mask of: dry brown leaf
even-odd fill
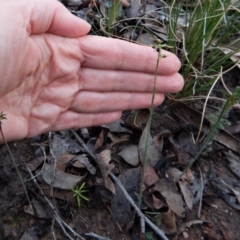
[[[174,239],[175,240],[177,240],[180,233],[181,233],[187,229],[185,228],[188,228],[192,226],[193,225],[197,224],[201,224],[207,221],[196,220],[192,220],[192,221],[187,222],[181,225],[178,229],[177,234]]]
[[[147,166],[145,170],[144,177],[144,183],[146,187],[149,187],[156,183],[159,179],[159,178],[155,171],[152,167]]]
[[[200,186],[198,182],[196,180],[191,170],[189,169],[183,176],[181,171],[176,168],[169,168],[167,172],[169,175],[173,180],[174,181],[180,177],[182,174],[181,180],[179,181],[178,182],[180,189],[184,199],[187,206],[190,210],[192,209],[194,202],[196,202],[198,200],[200,191]]]
[[[159,191],[161,195],[165,198],[168,205],[171,210],[177,214],[177,215],[182,217],[184,212],[185,212],[184,205],[181,195],[178,192],[178,190],[174,182],[170,179],[159,179],[159,181],[155,183],[155,186],[153,187],[153,191]]]
[[[150,190],[152,189],[146,189],[143,193],[143,200],[146,205],[151,209],[154,210],[158,210],[164,207],[168,207],[166,203],[160,199],[156,197],[152,191]]]
[[[32,160],[28,163],[27,164],[28,168],[32,171],[36,170],[43,162],[45,158],[44,156],[40,157],[39,157]],[[53,157],[50,156],[46,156],[46,159],[51,158]]]
[[[96,155],[98,162],[99,167],[104,183],[105,187],[106,187],[112,192],[115,194],[116,192],[115,186],[112,181],[108,176],[111,171],[113,170],[114,166],[115,165],[110,163],[111,159],[111,150],[107,149],[106,149],[104,150],[98,154],[96,154]]]
[[[52,217],[50,213],[46,207],[41,204],[41,203],[36,200],[32,200],[30,204],[24,206],[24,212],[37,217],[39,218],[46,219],[51,219]]]
[[[59,169],[54,169],[54,167],[46,163],[45,164],[41,172],[41,174],[45,182],[55,188],[63,189],[67,189],[74,188],[77,184],[82,183],[86,176],[78,176],[70,174],[65,173],[58,170]]]
[[[93,175],[96,174],[96,169],[90,162],[88,158],[85,154],[81,154],[83,155],[76,156],[75,155],[74,160],[76,160],[73,164],[73,166],[80,168],[86,167],[89,172]]]
[[[131,111],[131,112],[126,119],[124,123],[124,125],[129,127],[133,129],[139,130],[143,130],[145,127],[147,123],[149,116],[149,109],[141,109],[139,110],[135,110]]]
[[[172,108],[173,106],[173,112],[177,118],[181,121],[186,122],[186,123],[195,125],[195,126],[199,128],[202,115],[203,114],[199,112],[183,103],[177,102],[171,105]],[[227,132],[225,131],[220,129],[214,136],[214,140],[227,147],[235,152],[239,153],[240,151],[240,143],[239,139],[238,139]],[[204,118],[203,126],[202,128],[202,132],[206,133],[209,131],[211,123],[208,119]],[[177,112],[181,112],[181,115],[184,116],[184,119],[179,116],[178,116]],[[177,111],[174,110],[177,109]]]
[[[238,201],[239,205],[240,203],[240,192],[237,191],[232,187],[226,183],[222,180],[223,184],[224,184],[230,188],[236,197]]]
[[[225,48],[220,48],[221,51],[225,54],[234,53],[230,58],[234,63],[238,62],[237,65],[239,69],[240,67],[240,62],[239,64],[240,58],[240,51],[235,53],[231,49]]]
[[[96,142],[95,141],[94,150],[96,150],[103,146],[104,142],[104,130],[102,130],[99,135]]]
[[[148,129],[146,126],[145,128],[140,139],[138,148],[139,152],[139,157],[142,164],[145,164],[145,154],[147,142],[147,137],[148,139],[147,154],[146,161],[146,165],[152,167],[156,166],[156,165],[161,158],[162,156],[160,150],[156,145],[153,139],[148,131]],[[149,138],[148,136],[149,133]]]
[[[128,133],[132,134],[132,130],[131,130],[128,128],[124,126],[124,121],[121,119],[118,120],[112,123],[105,125],[103,125],[103,128],[107,129],[111,132],[120,133]]]
[[[39,184],[40,187],[46,196],[50,196],[51,198],[55,198],[63,200],[67,202],[75,203],[76,202],[76,198],[73,196],[73,192],[68,190],[64,190],[55,188],[52,193],[51,188],[51,186],[50,186],[44,182]]]
[[[229,162],[230,162],[229,167],[239,178],[240,176],[240,158],[238,157],[234,154],[230,152],[229,153],[225,152],[225,154]]]
[[[118,156],[119,154],[124,160],[126,162],[132,166],[138,166],[140,163],[138,153],[138,147],[137,145],[126,143],[128,144],[123,144],[122,143],[120,152],[118,152]]]
[[[167,212],[165,212],[161,213],[161,223],[162,223],[161,227],[167,235],[168,234],[173,234],[177,232],[176,218],[174,212],[169,208]]]

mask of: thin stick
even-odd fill
[[[84,240],[86,239],[82,237],[76,232],[66,223],[62,220],[58,213],[53,205],[45,195],[44,193],[38,184],[31,171],[27,165],[26,166],[26,167],[31,177],[32,177],[35,184],[39,190],[44,199],[50,208],[54,217],[54,218],[62,229],[66,237],[67,236],[70,240],[74,240],[67,232],[65,228],[66,227],[76,238],[76,236],[82,240]]]
[[[200,174],[200,181],[201,179],[200,188],[200,192],[201,190],[200,194],[200,198],[198,212],[198,216],[199,220],[201,216],[202,203],[203,193],[204,185],[203,180],[203,176],[200,168],[198,165],[198,167]]]
[[[56,170],[57,160],[53,151],[52,147],[53,139],[52,141],[53,133],[51,132],[49,132],[49,137],[48,135],[49,141],[49,145],[50,153],[54,161],[53,171],[50,187],[50,196],[54,197],[53,196],[53,187],[54,181]]]
[[[113,180],[123,192],[126,198],[130,203],[137,213],[141,220],[141,221],[145,221],[154,232],[160,237],[164,240],[168,240],[168,239],[164,234],[164,232],[151,222],[141,211],[130,196],[127,192],[124,187],[115,175],[110,172],[110,176]],[[71,131],[77,139],[81,145],[85,150],[91,157],[97,164],[97,160],[95,156],[89,149],[85,143],[83,141],[78,135],[75,131],[71,130]]]
[[[90,232],[91,233],[85,233],[84,235],[96,238],[99,240],[110,240],[110,239],[103,237],[100,236],[94,233]]]
[[[126,198],[130,203],[137,213],[139,217],[145,221],[152,229],[158,236],[165,240],[169,239],[164,235],[164,232],[151,222],[141,211],[135,203],[131,197],[125,189],[119,180],[114,174],[110,173],[110,176],[122,191],[124,194]]]

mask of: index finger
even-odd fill
[[[141,72],[150,73],[154,74],[156,69],[157,60],[158,56],[158,52],[152,48],[147,46],[143,46],[136,44],[116,39],[94,36],[84,36],[79,39],[80,46],[84,59],[82,66],[92,68],[98,69],[115,70],[121,70]],[[165,50],[161,50],[161,54],[167,57],[161,58],[158,67],[158,74],[165,75],[171,75],[179,71],[181,64],[178,58],[173,54]]]

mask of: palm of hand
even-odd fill
[[[51,8],[45,13],[45,19],[37,19],[41,12],[36,2],[29,4],[28,0],[25,0],[30,10],[21,15],[21,10],[17,19],[23,26],[19,27],[16,23],[10,23],[10,27],[2,38],[5,42],[6,48],[0,52],[1,59],[5,59],[5,63],[0,68],[1,87],[0,94],[0,109],[7,113],[8,120],[4,123],[3,131],[8,140],[19,139],[36,135],[47,131],[102,124],[114,121],[121,116],[121,110],[150,106],[156,59],[157,54],[151,49],[115,40],[89,36],[84,36],[89,30],[88,24],[72,16],[57,1],[52,3]],[[173,92],[182,89],[182,79],[176,72],[179,68],[179,61],[172,55],[168,55],[172,60],[172,67],[167,60],[159,69],[159,73],[165,69],[164,77],[159,76],[160,80],[156,90]],[[160,104],[163,100],[163,93],[157,93],[155,99],[155,104]],[[41,6],[48,5],[49,1],[43,1]],[[66,20],[65,24],[59,19],[59,15]],[[172,84],[165,83],[167,78]],[[78,26],[73,28],[74,24]]]

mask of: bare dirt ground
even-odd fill
[[[168,239],[240,239],[240,204],[238,200],[238,195],[240,186],[238,177],[229,166],[226,154],[232,151],[218,141],[213,141],[208,151],[191,168],[191,172],[198,181],[202,178],[204,185],[202,197],[194,202],[191,210],[187,206],[190,200],[184,197],[179,184],[177,190],[185,203],[182,217],[176,215],[177,210],[169,203],[168,198],[161,190],[156,182],[147,188],[152,190],[145,194],[141,210],[157,225],[156,217],[158,212],[160,216],[160,228],[172,234],[167,234]],[[147,226],[146,235],[140,233],[139,219],[123,197],[117,192],[115,200],[114,196],[107,185],[103,183],[99,168],[93,163],[97,170],[95,175],[88,173],[85,179],[89,202],[82,201],[79,208],[76,203],[76,199],[70,197],[61,198],[55,191],[52,198],[48,197],[62,218],[68,225],[85,239],[110,239],[161,239],[154,235],[151,229]],[[44,209],[36,210],[45,216],[36,217],[36,213],[27,211],[28,203],[18,176],[5,146],[3,144],[0,149],[0,236],[0,240],[53,239],[53,231],[56,239],[68,239],[55,221],[53,225],[53,217],[50,209],[32,180],[27,181],[26,185],[31,201],[40,203]],[[193,132],[197,129],[193,124],[179,119],[183,117],[179,115],[172,102],[166,101],[162,106],[157,108],[154,114],[151,133],[152,136],[163,136],[161,132],[168,131],[163,140],[161,147],[161,157],[157,160],[156,165],[152,168],[157,175],[158,180],[171,180],[167,176],[169,169],[176,168],[182,172],[187,164],[189,154],[196,154],[197,149],[190,146],[189,137],[186,133]],[[16,159],[19,168],[25,181],[31,178],[26,169],[25,163],[31,163],[43,154],[36,143],[46,144],[47,135],[38,138],[10,143],[11,150]],[[114,160],[114,167],[112,171],[115,175],[120,176],[126,175],[122,180],[130,195],[134,198],[138,193],[139,178],[135,178],[139,172],[139,164],[134,167],[124,161],[118,162]],[[228,120],[232,127],[233,134],[239,142],[239,131],[236,130],[239,125],[240,108],[230,110]],[[232,87],[240,83],[239,70],[235,69],[228,77]],[[128,144],[137,142],[142,132],[132,129],[134,137],[130,139]],[[167,223],[166,213],[174,209],[174,223]],[[69,144],[68,151],[77,155],[83,150],[76,150],[77,146]],[[101,129],[97,128],[90,131],[91,137],[98,137]],[[96,233],[99,238],[89,237],[85,233]],[[199,204],[202,200],[201,215],[198,219]],[[72,192],[68,190],[68,195],[73,196]],[[153,201],[147,200],[150,194]],[[48,155],[49,148],[44,147]],[[61,195],[67,196],[60,190]],[[127,175],[131,170],[131,177]],[[175,195],[171,195],[174,202]],[[126,118],[129,113],[124,113]],[[154,213],[154,218],[149,212]],[[237,192],[233,192],[229,186]],[[162,205],[158,208],[160,201]],[[73,175],[78,171],[74,170]],[[63,148],[59,144],[58,148]],[[169,135],[174,138],[166,137]],[[65,135],[63,139],[67,139]]]
[[[5,145],[0,145],[0,240],[97,239],[126,240],[153,240],[160,239],[148,225],[145,234],[141,233],[141,226],[139,218],[125,197],[109,177],[109,172],[119,177],[126,190],[136,203],[138,202],[145,142],[146,122],[149,111],[145,110],[138,113],[124,112],[123,121],[113,126],[97,127],[89,130],[89,136],[83,139],[92,153],[99,154],[106,151],[109,155],[105,158],[98,155],[97,162],[93,160],[76,138],[72,132],[68,131],[55,133],[51,139],[47,134],[31,139],[10,143],[10,148],[16,160],[26,186],[32,206],[29,206],[24,190]],[[197,101],[191,102],[187,105],[167,99],[162,106],[155,109],[151,128],[151,138],[147,159],[147,166],[144,178],[142,203],[140,209],[154,224],[164,231],[168,239],[236,240],[240,239],[240,182],[240,108],[238,103],[229,111],[228,116],[223,124],[225,131],[217,131],[216,136],[189,170],[177,183],[176,180],[199,151],[201,144],[194,144],[193,140],[198,133],[201,114],[195,110],[202,111],[203,101]],[[83,5],[68,7],[74,14],[87,20],[98,28],[93,28],[93,34],[98,34],[100,16],[90,1],[79,2]],[[219,102],[210,99],[200,138],[204,139],[204,135],[209,129],[211,116],[217,113],[220,107]],[[223,78],[230,92],[240,85],[240,70],[236,67]],[[90,201],[81,200],[81,206],[78,205],[70,186],[80,186],[85,183],[85,195]],[[123,37],[149,44],[149,36],[141,40],[129,31]],[[69,228],[64,232],[58,223],[59,217]],[[102,3],[100,11],[106,18],[105,4]],[[39,188],[33,181],[27,167],[36,178]],[[137,11],[137,7],[127,14],[132,18]],[[213,96],[223,97],[221,91],[216,91]],[[56,174],[60,177],[52,182],[51,177]],[[157,6],[159,1],[148,1]],[[83,164],[79,159],[80,155],[85,159]],[[221,90],[222,86],[219,82],[217,89]],[[54,175],[49,169],[54,166]],[[78,1],[65,1],[73,4]],[[56,164],[52,156],[56,156]],[[81,236],[75,235],[74,231]],[[76,132],[80,136],[80,131]]]

